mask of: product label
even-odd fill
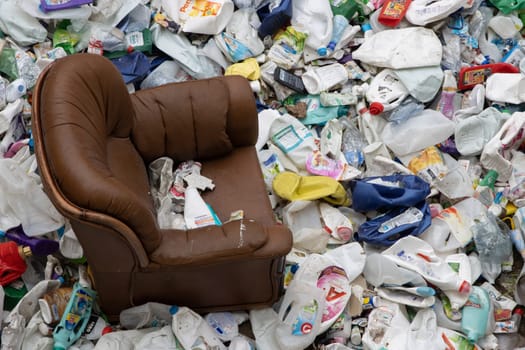
[[[408,167],[411,171],[421,177],[426,181],[430,183],[434,182],[434,181],[443,179],[448,171],[448,169],[444,163],[444,160],[442,154],[436,146],[432,146],[427,148],[420,153],[409,162]]]
[[[134,32],[132,32],[127,34],[125,37],[126,41],[128,44],[128,46],[136,47],[138,46],[142,46],[144,45],[144,41],[142,32],[138,31]]]
[[[225,32],[220,33],[220,38],[222,39],[222,43],[226,49],[228,54],[234,62],[237,62],[253,56],[253,55],[250,49],[239,41],[231,36]]]
[[[490,69],[480,68],[481,69],[476,69],[470,70],[465,72],[462,80],[463,84],[463,85],[468,86],[473,85],[480,84],[484,83],[485,79],[486,76],[490,75],[491,70]]]
[[[319,307],[318,302],[312,299],[312,303],[304,306],[301,310],[299,315],[298,315],[296,320],[292,326],[292,335],[301,335],[308,334],[312,331],[313,327]]]
[[[419,222],[423,219],[424,215],[420,210],[414,207],[411,207],[405,211],[401,214],[383,223],[377,232],[384,233],[390,231],[399,226],[411,224]]]
[[[317,287],[323,289],[326,293],[326,306],[325,306],[322,318],[322,322],[333,319],[337,315],[343,310],[347,303],[350,291],[350,287],[348,278],[345,272],[342,268],[335,266],[330,266],[322,271],[317,283]]]
[[[300,146],[304,139],[312,137],[312,134],[308,131],[302,130],[298,130],[291,125],[289,125],[279,131],[272,137],[272,141],[286,154],[292,151]]]
[[[179,11],[192,17],[197,17],[216,16],[219,12],[221,8],[222,4],[218,2],[209,1],[205,0],[186,0],[182,7],[181,7]]]
[[[384,5],[385,7],[382,12],[381,15],[383,17],[388,17],[398,19],[396,18],[401,18],[403,13],[405,9],[405,4],[406,4],[405,0],[392,0],[390,1]]]

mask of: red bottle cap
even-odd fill
[[[523,316],[525,312],[524,308],[520,307],[517,307],[515,308],[513,313],[518,314],[521,316]]]
[[[347,241],[352,237],[353,231],[353,230],[348,227],[341,226],[337,228],[337,234],[342,240]]]
[[[379,102],[372,102],[369,107],[369,110],[372,115],[377,115],[383,112],[384,108],[383,104]]]
[[[471,284],[467,281],[465,280],[464,279],[459,288],[459,292],[462,293],[470,293],[471,289]]]

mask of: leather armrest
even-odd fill
[[[241,258],[252,253],[265,245],[268,239],[268,233],[266,228],[254,221],[244,220],[237,220],[225,224],[221,226],[209,226],[185,231],[181,230],[161,230],[162,234],[162,241],[158,248],[150,255],[150,259],[154,262],[164,265],[180,265],[198,263],[215,262],[223,258]]]

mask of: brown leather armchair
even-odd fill
[[[284,258],[291,248],[292,240],[289,230],[275,221],[268,198],[254,146],[258,130],[257,114],[253,95],[246,80],[239,76],[222,77],[166,85],[129,94],[119,72],[108,59],[93,54],[77,54],[53,62],[41,75],[33,93],[33,109],[32,130],[39,169],[45,191],[59,211],[68,218],[85,252],[101,308],[110,318],[115,319],[123,309],[150,301],[188,306],[199,312],[246,309],[270,305],[278,299],[282,290]],[[162,156],[172,157],[176,162],[195,160],[202,162],[202,175],[211,178],[216,186],[214,190],[204,192],[203,197],[214,209],[223,223],[234,210],[244,209],[245,219],[221,225],[189,230],[159,229],[148,182],[147,164]]]

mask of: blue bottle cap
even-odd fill
[[[317,53],[321,56],[326,56],[327,54],[327,48],[325,47],[320,47],[322,48],[318,48]]]
[[[365,32],[371,30],[372,30],[372,28],[370,24],[368,23],[363,23],[361,26],[362,31]]]
[[[333,41],[330,41],[327,47],[329,50],[334,51],[335,47],[336,47],[337,43]]]
[[[179,310],[179,306],[175,305],[172,305],[169,310],[169,311],[171,315],[175,315],[178,311]]]

